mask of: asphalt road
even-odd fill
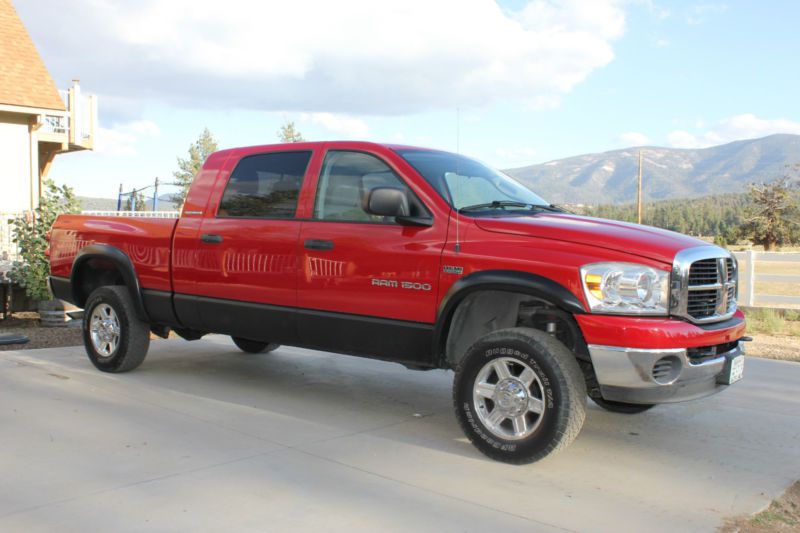
[[[91,366],[80,347],[0,353],[0,532],[70,531],[332,531],[713,531],[727,516],[758,511],[800,476],[800,364],[748,359],[745,381],[705,401],[658,407],[645,415],[616,415],[590,407],[584,431],[568,451],[537,464],[518,467],[493,462],[480,455],[461,434],[451,410],[451,372],[413,372],[398,365],[290,348],[259,356],[241,354],[227,339],[217,337],[192,343],[177,340],[154,342],[147,360],[138,371],[121,375],[101,374]]]

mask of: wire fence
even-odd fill
[[[13,241],[13,229],[12,220],[23,213],[17,212],[0,212],[0,262],[9,262],[18,259],[18,250],[17,246]]]

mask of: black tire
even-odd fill
[[[116,373],[126,372],[134,369],[141,365],[147,354],[150,342],[150,331],[149,324],[139,319],[136,313],[133,301],[127,288],[123,286],[106,286],[97,289],[91,293],[85,306],[83,325],[84,346],[91,362],[100,370],[105,372]],[[95,346],[92,340],[91,329],[92,319],[95,309],[102,305],[108,305],[116,315],[119,327],[119,337],[114,350],[108,355],[102,354]]]
[[[268,343],[249,340],[237,337],[231,337],[237,347],[244,352],[255,354],[260,353],[265,353],[273,351],[281,345],[274,343]]]
[[[562,344],[547,333],[529,328],[510,328],[491,333],[481,338],[469,348],[456,370],[453,393],[456,416],[463,431],[477,449],[492,459],[513,464],[532,463],[569,446],[579,434],[585,419],[587,392],[583,375],[573,354]],[[535,417],[535,422],[531,424],[532,434],[518,439],[501,438],[481,420],[473,393],[477,379],[491,361],[502,359],[505,364],[515,365],[514,361],[523,363],[536,374],[539,381],[526,388],[531,396],[541,398],[544,408],[540,415],[525,412],[524,417]]]
[[[606,400],[602,398],[598,398],[590,397],[595,404],[608,411],[616,413],[627,414],[638,414],[649,410],[657,404],[635,404],[620,402]]]

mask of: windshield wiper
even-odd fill
[[[481,210],[484,209],[504,209],[508,207],[515,207],[527,210],[542,210],[556,212],[562,212],[564,210],[554,205],[548,205],[534,204],[515,201],[505,201],[495,200],[490,203],[478,204],[463,207],[458,210],[461,213]]]
[[[475,211],[483,209],[494,209],[510,207],[528,208],[534,204],[514,201],[504,201],[496,200],[489,203],[477,204],[463,207],[459,209],[459,212],[464,212]]]

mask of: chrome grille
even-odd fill
[[[718,260],[713,258],[696,261],[690,266],[689,281],[689,286],[704,285],[708,285],[717,283],[719,279]]]
[[[709,246],[689,249],[677,254],[674,264],[671,285],[671,314],[682,316],[694,322],[701,323],[724,320],[732,316],[736,309],[737,281],[737,264],[727,251],[715,247]]]
[[[718,304],[718,298],[719,294],[718,290],[712,289],[707,290],[702,290],[690,291],[688,296],[687,309],[688,314],[695,318],[705,318],[715,315]]]

